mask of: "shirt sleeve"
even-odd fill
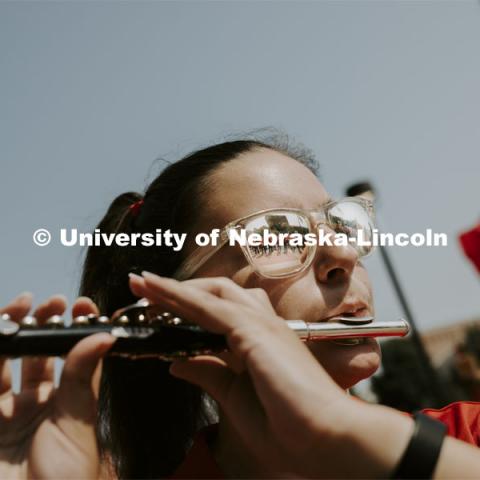
[[[468,402],[455,402],[441,409],[425,409],[421,412],[438,420],[447,425],[448,431],[448,435],[471,444],[480,447],[480,402]]]

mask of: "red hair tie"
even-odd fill
[[[139,213],[141,207],[144,203],[144,201],[145,200],[141,199],[129,206],[129,209],[133,216],[137,216]]]

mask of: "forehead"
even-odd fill
[[[282,207],[313,209],[327,202],[329,197],[325,189],[313,173],[306,167],[299,162],[281,153],[267,149],[260,149],[245,153],[233,160],[222,165],[210,176],[207,189],[208,193],[205,199],[205,205],[209,219],[204,218],[211,226],[220,227],[236,219],[264,209]]]

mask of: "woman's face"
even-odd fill
[[[277,314],[285,319],[301,319],[308,322],[320,321],[347,312],[354,312],[358,316],[373,315],[373,303],[371,287],[366,270],[358,260],[355,250],[349,246],[326,246],[318,247],[316,256],[312,264],[306,271],[286,279],[268,279],[257,276],[238,247],[225,246],[198,270],[194,277],[226,276],[245,288],[261,287],[266,291]],[[202,203],[203,211],[195,230],[207,232],[214,228],[221,228],[231,221],[263,209],[283,207],[302,208],[308,210],[317,208],[328,202],[330,198],[322,185],[310,170],[298,162],[273,150],[260,149],[242,155],[219,168],[209,179],[207,199]],[[309,344],[310,350],[337,383],[344,389],[373,374],[379,366],[380,352],[378,343],[372,338],[358,345],[341,345],[328,340]]]

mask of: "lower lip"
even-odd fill
[[[360,317],[368,317],[372,314],[370,314],[370,310],[367,308],[362,308],[353,312],[346,312],[342,313],[329,317],[323,319],[318,321],[329,321],[334,319],[337,317],[341,317],[350,318],[354,319]]]

